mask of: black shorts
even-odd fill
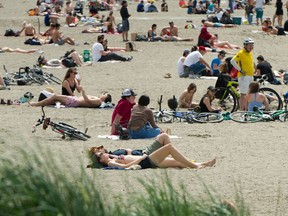
[[[157,168],[157,167],[149,157],[150,156],[147,157],[138,164],[140,165],[142,169],[153,168]]]

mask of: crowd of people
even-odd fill
[[[240,101],[240,110],[252,110],[256,106],[270,110],[269,103],[265,95],[259,93],[259,83],[253,81],[253,75],[267,75],[268,81],[273,84],[279,84],[272,70],[272,66],[260,54],[257,58],[258,64],[254,64],[252,53],[254,46],[254,40],[250,38],[245,39],[242,48],[227,41],[220,41],[217,34],[213,35],[209,33],[208,28],[212,27],[221,28],[237,27],[232,23],[227,22],[229,15],[232,11],[224,11],[219,9],[220,1],[206,2],[207,9],[202,1],[189,1],[187,5],[181,1],[181,7],[192,8],[192,13],[204,13],[215,14],[216,20],[202,20],[202,26],[198,39],[198,44],[190,49],[185,49],[177,64],[178,73],[180,78],[191,78],[196,79],[202,76],[213,76],[218,77],[215,86],[207,86],[207,90],[198,102],[195,102],[197,87],[195,83],[191,83],[179,96],[179,108],[192,109],[199,107],[200,112],[221,112],[223,108],[213,106],[212,102],[217,94],[217,87],[221,87],[220,81],[234,79],[230,75],[225,55],[234,54],[229,62],[237,71],[237,79],[239,83]],[[104,152],[93,152],[92,157],[96,157],[97,161],[105,166],[111,166],[125,168],[138,164],[145,168],[189,167],[194,168],[211,167],[216,163],[215,159],[202,163],[193,163],[181,154],[171,143],[169,138],[155,121],[152,110],[148,107],[151,98],[145,94],[141,95],[136,103],[136,94],[133,89],[126,89],[121,93],[121,98],[116,105],[111,116],[111,135],[120,135],[121,129],[126,128],[130,137],[134,139],[157,138],[158,148],[151,147],[154,151],[146,151],[140,156],[118,156]],[[37,102],[29,101],[30,106],[49,106],[59,102],[67,107],[76,107],[99,108],[103,102],[107,103],[112,102],[112,97],[108,93],[98,96],[87,95],[81,83],[81,79],[75,67],[69,67],[65,75],[61,87],[61,94],[52,94],[51,96]],[[77,45],[73,38],[61,34],[59,20],[61,12],[67,15],[65,21],[68,26],[78,26],[77,18],[72,1],[66,1],[64,10],[64,2],[55,0],[52,5],[37,0],[37,8],[34,13],[42,14],[48,20],[46,25],[50,28],[40,35],[49,38],[48,43],[53,43],[61,46],[65,44]],[[118,51],[126,51],[121,47],[109,47],[107,38],[103,34],[99,34],[91,49],[93,63],[109,61],[121,61],[125,62],[133,60],[132,56],[125,57],[116,53]],[[157,24],[153,23],[148,32],[149,41],[193,41],[193,38],[181,38],[178,34],[178,29],[173,20],[168,22],[169,26],[162,28],[161,32],[157,34]],[[81,32],[86,33],[96,32],[100,33],[114,33],[116,22],[112,10],[105,21],[92,6],[89,11],[91,18],[102,20],[101,30],[88,29]],[[122,42],[129,42],[130,19],[131,15],[128,10],[128,2],[123,0],[120,9]],[[262,29],[272,34],[271,27],[275,25],[275,19],[278,18],[278,25],[282,26],[281,12],[279,8],[283,6],[277,1],[276,5],[277,9],[271,25],[266,19],[263,23]],[[25,36],[37,36],[36,30],[32,25],[25,22],[18,36],[24,32]],[[75,50],[69,54],[69,58],[73,59],[78,67],[86,65]],[[0,52],[32,53],[38,50],[32,50],[12,49],[4,46]],[[59,58],[51,62],[41,58],[41,65],[53,66],[56,61],[58,66],[63,64]],[[256,0],[257,24],[262,23],[261,6]],[[208,52],[216,52],[217,56],[209,63],[204,57]],[[153,2],[146,2],[150,4],[147,10],[143,4],[143,11],[152,13]],[[168,5],[164,0],[160,11],[168,11]],[[140,12],[143,2],[142,0],[137,7],[137,11]],[[1,76],[0,85],[4,83]],[[170,154],[174,159],[166,157]],[[59,17],[53,17],[56,12]],[[226,14],[226,23],[223,21]],[[232,54],[229,50],[237,52]],[[82,96],[76,96],[77,92]]]

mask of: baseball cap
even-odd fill
[[[210,86],[206,89],[214,92],[218,91],[217,90],[214,86]]]
[[[137,94],[131,89],[125,89],[122,94],[122,96],[126,97],[133,96],[137,96]]]
[[[219,55],[221,55],[225,57],[226,53],[224,50],[221,50],[219,53]]]
[[[200,46],[198,47],[199,51],[206,51],[206,48],[204,46]]]

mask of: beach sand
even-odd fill
[[[187,187],[187,192],[195,195],[203,193],[202,181],[210,187],[215,189],[222,198],[234,199],[236,194],[235,184],[241,187],[244,199],[251,209],[252,215],[277,215],[287,215],[288,182],[286,156],[288,149],[286,134],[287,130],[287,124],[278,122],[263,122],[252,124],[241,124],[231,121],[225,121],[218,124],[187,124],[183,122],[175,122],[171,124],[159,124],[164,130],[171,129],[172,134],[181,137],[172,141],[176,147],[188,157],[199,161],[204,161],[217,157],[216,167],[198,170],[184,169],[153,169],[126,172],[95,170],[86,169],[87,173],[108,185],[111,190],[116,193],[125,193],[130,189],[136,189],[140,187],[137,178],[148,179],[160,179],[166,172],[176,188],[181,183]],[[130,19],[131,30],[129,34],[133,32],[145,34],[153,23],[158,23],[157,33],[172,20],[179,29],[179,36],[184,37],[192,37],[195,42],[156,42],[152,43],[140,42],[135,42],[137,48],[143,51],[120,53],[126,56],[133,55],[133,61],[125,63],[99,63],[77,69],[82,78],[81,84],[89,95],[100,95],[103,91],[107,91],[112,95],[114,104],[120,99],[121,93],[125,88],[133,88],[138,95],[145,94],[149,95],[151,99],[150,107],[158,109],[157,100],[163,94],[163,101],[162,108],[168,109],[167,100],[175,94],[176,98],[192,82],[197,83],[196,101],[199,101],[209,85],[214,85],[216,80],[210,79],[179,79],[177,72],[176,64],[184,49],[191,48],[192,44],[196,44],[200,29],[184,29],[187,20],[192,20],[195,25],[200,26],[201,20],[207,15],[187,15],[186,10],[178,7],[178,1],[167,0],[169,7],[169,13],[136,14],[136,2],[129,2],[128,10],[132,15]],[[92,146],[104,145],[108,149],[124,148],[141,149],[152,143],[152,140],[140,140],[118,141],[97,138],[98,135],[105,135],[110,133],[110,122],[112,110],[73,108],[45,108],[46,114],[56,121],[62,121],[83,130],[88,127],[88,132],[92,137],[89,141],[61,140],[61,136],[53,132],[49,128],[45,131],[40,127],[32,134],[32,127],[41,115],[41,108],[31,107],[27,104],[9,106],[0,104],[1,119],[0,136],[0,154],[4,156],[16,158],[20,148],[51,148],[56,161],[64,172],[80,172],[80,167],[85,167],[89,162],[86,156],[86,150]],[[252,37],[255,41],[253,55],[256,63],[256,57],[261,54],[272,64],[274,70],[286,69],[288,44],[286,37],[264,35],[260,33],[253,33],[252,30],[261,30],[259,26],[241,25],[235,28],[223,29],[208,29],[212,33],[217,33],[221,40],[227,40],[242,47],[243,38]],[[29,17],[25,11],[34,7],[35,1],[0,0],[4,8],[0,8],[1,33],[0,47],[8,46],[12,48],[39,48],[22,44],[27,37],[3,37],[5,30],[9,28],[20,29],[24,20],[33,23],[38,31],[37,18],[41,21],[41,31],[47,29],[43,23],[43,17]],[[75,48],[78,53],[82,53],[86,49],[90,49],[97,38],[97,34],[83,34],[79,33],[86,27],[64,28],[64,18],[60,18],[62,26],[61,31],[66,35],[74,38],[79,45],[75,46],[63,45],[65,46],[44,45],[40,47],[44,52],[47,59],[58,58],[71,48]],[[1,55],[0,66],[5,65],[9,72],[16,72],[20,67],[33,66],[40,54],[25,54],[5,53]],[[0,90],[0,98],[9,99],[17,99],[27,92],[33,92],[36,101],[40,92],[48,86],[12,86],[10,90]],[[107,35],[110,46],[124,46],[121,35]],[[44,69],[62,79],[67,69]],[[275,11],[274,5],[265,6],[264,17],[272,17]],[[280,94],[285,93],[288,89],[286,85],[277,86],[267,85],[277,90]],[[215,57],[216,53],[207,53],[204,58],[209,62]],[[115,8],[114,14],[118,24],[120,20],[119,11]],[[57,94],[61,92],[61,87],[57,85],[51,85]],[[244,10],[235,10],[235,16],[244,16]],[[164,78],[165,73],[170,73],[173,77],[168,79]],[[225,9],[227,2],[221,1]],[[155,3],[160,8],[161,1]],[[108,11],[99,13],[107,15]],[[83,45],[86,41],[91,45]],[[4,71],[0,69],[2,76]]]

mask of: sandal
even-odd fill
[[[164,76],[164,78],[172,78],[171,74],[170,73],[166,73]]]

